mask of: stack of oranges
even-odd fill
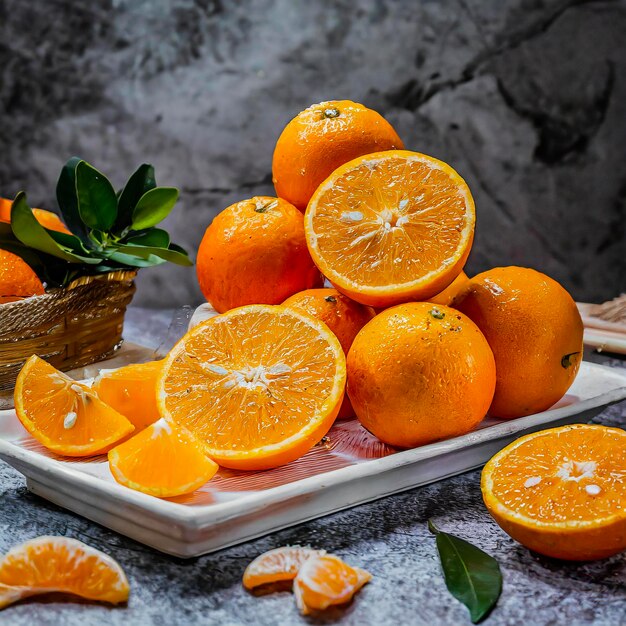
[[[273,159],[273,177],[278,197],[260,196],[242,200],[224,209],[208,227],[198,250],[197,273],[202,292],[219,314],[191,329],[161,362],[103,374],[90,389],[74,382],[34,357],[23,369],[16,388],[16,410],[23,423],[37,439],[60,454],[90,454],[108,452],[112,474],[122,484],[162,498],[192,491],[212,476],[219,466],[247,470],[263,470],[287,463],[303,455],[327,433],[335,419],[354,417],[381,441],[398,448],[414,447],[469,432],[488,414],[506,420],[546,410],[564,395],[577,374],[582,358],[582,323],[573,299],[562,286],[544,274],[522,267],[500,267],[469,278],[463,271],[473,243],[476,216],[474,202],[467,184],[453,168],[436,158],[407,150],[391,125],[373,110],[349,101],[331,101],[309,107],[289,123],[278,140]]]

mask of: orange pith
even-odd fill
[[[53,537],[43,536],[12,548],[0,561],[0,608],[25,597],[54,592],[70,593],[88,599],[116,604],[127,601],[129,594],[129,583],[120,565],[107,555],[77,540],[64,537]]]
[[[185,426],[204,443],[208,455],[221,465],[241,469],[262,469],[278,466],[296,459],[321,440],[333,423],[342,401],[345,384],[345,358],[337,338],[324,324],[304,313],[282,306],[253,305],[235,309],[201,323],[185,335],[169,354],[157,384],[157,395],[160,413],[167,419]]]
[[[113,448],[108,454],[111,472],[118,482],[132,489],[158,497],[172,497],[192,492],[210,480],[219,468],[217,464],[212,461],[206,456],[200,443],[184,428],[161,419],[127,441]]]
[[[510,444],[491,459],[483,470],[481,485],[485,504],[500,526],[512,537],[530,549],[552,557],[571,560],[587,560],[607,557],[626,549],[626,510],[619,504],[626,501],[626,432],[620,429],[594,425],[575,425],[551,429],[528,435]]]
[[[126,417],[135,427],[138,431],[157,421],[159,416],[156,400],[156,383],[163,361],[154,361],[146,363],[128,365],[115,370],[102,371],[94,381],[92,388],[99,398],[104,402]]]
[[[33,213],[38,222],[45,228],[56,231],[71,234],[70,232],[60,219],[55,213],[43,209],[33,208]],[[10,223],[12,201],[4,198],[0,198],[0,222]]]
[[[372,577],[370,573],[360,568],[350,566],[334,555],[322,555],[312,557],[304,562],[295,578],[293,587],[297,605],[303,614],[308,614],[312,611],[323,610],[332,605],[344,604],[350,600]]]
[[[274,549],[262,554],[251,562],[247,567],[243,576],[243,584],[246,589],[252,589],[260,586],[294,579],[301,567],[307,559],[324,554],[326,552],[305,547],[293,546],[287,546]]]
[[[408,151],[388,151],[367,155],[353,160],[334,171],[319,187],[311,199],[305,214],[305,233],[312,258],[321,271],[339,291],[359,302],[377,307],[384,307],[408,301],[427,299],[445,289],[461,271],[469,253],[473,239],[475,216],[474,202],[466,183],[450,166],[432,157]]]
[[[0,248],[0,303],[10,302],[36,295],[42,295],[45,291],[42,283],[29,265],[18,256]]]
[[[89,387],[72,379],[33,354],[24,365],[17,378],[14,396],[16,414],[27,431],[44,446],[58,454],[70,456],[87,456],[105,452],[122,438],[134,431],[133,425],[122,415],[101,401]]]

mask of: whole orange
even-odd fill
[[[287,200],[303,211],[317,187],[338,167],[357,157],[376,152],[394,149],[403,149],[404,145],[391,125],[378,113],[360,104],[348,100],[324,102],[310,106],[289,122],[280,135],[275,148],[272,167],[274,183],[277,195]]]
[[[71,234],[67,228],[56,214],[50,211],[34,208],[33,213],[38,222],[44,227],[50,230]],[[10,223],[12,201],[4,198],[0,198],[0,222]]]
[[[303,216],[291,203],[279,198],[259,196],[233,204],[217,215],[205,233],[198,251],[197,262],[197,274],[201,290],[206,298],[218,312],[222,313],[233,308],[250,304],[280,304],[293,293],[323,284],[321,274],[314,264],[307,249],[304,233]]]
[[[35,295],[40,295],[44,293],[44,289],[43,285],[31,267],[20,257],[4,249],[0,249],[0,304],[18,300]]]
[[[346,356],[356,336],[363,326],[376,315],[372,308],[355,302],[331,287],[306,290],[295,294],[286,300],[282,305],[297,308],[324,322],[337,337]],[[337,418],[346,418],[354,415],[354,410],[347,395],[345,395]]]
[[[468,283],[469,279],[465,272],[461,270],[461,273],[442,291],[428,299],[428,301],[437,304],[441,304],[449,306],[455,298],[466,285]]]
[[[528,268],[512,266],[492,269],[475,276],[455,299],[453,305],[473,320],[485,335],[496,357],[497,383],[490,414],[503,418],[514,418],[539,412],[548,409],[564,395],[576,377],[583,354],[583,325],[576,304],[568,292],[557,282],[544,274]]]
[[[449,307],[430,303],[408,303],[387,309],[375,317],[359,332],[349,352],[347,361],[348,393],[358,418],[364,427],[385,443],[402,448],[412,447],[467,433],[481,422],[492,400],[495,387],[496,373],[494,357],[485,338],[475,324],[463,314]]]

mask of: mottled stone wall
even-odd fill
[[[35,205],[55,207],[53,189],[61,164],[69,155],[80,154],[122,184],[126,173],[145,159],[154,163],[160,183],[181,187],[181,202],[168,224],[176,240],[194,251],[213,214],[237,199],[271,191],[270,163],[274,143],[284,123],[308,104],[326,99],[349,98],[377,108],[392,121],[408,147],[450,161],[467,180],[475,196],[479,214],[477,237],[468,270],[471,274],[501,264],[531,265],[560,279],[578,299],[600,300],[626,289],[626,9],[625,1],[543,0],[121,0],[0,0],[0,192],[8,196],[25,187]],[[201,300],[193,269],[164,266],[141,273],[137,302],[166,306]]]

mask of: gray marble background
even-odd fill
[[[270,171],[273,146],[284,123],[309,104],[326,99],[349,98],[380,110],[395,126],[408,147],[447,160],[468,180],[479,210],[477,237],[468,269],[471,274],[503,263],[529,265],[553,275],[580,300],[604,300],[626,289],[626,3],[622,0],[317,0],[0,0],[0,195],[9,195],[26,188],[34,205],[54,208],[54,183],[64,159],[78,153],[122,184],[129,171],[145,159],[155,164],[160,183],[181,187],[181,203],[167,224],[176,240],[194,252],[212,215],[234,201],[272,191]],[[168,306],[201,301],[193,269],[170,266],[142,271],[136,304]]]

